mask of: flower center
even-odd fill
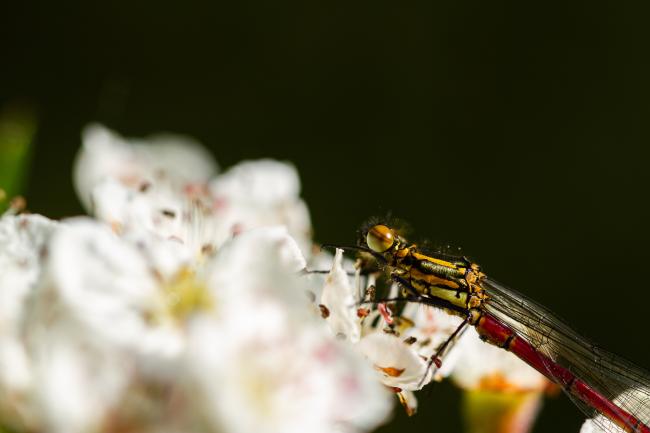
[[[163,293],[168,313],[176,320],[183,320],[193,313],[212,310],[213,304],[213,300],[204,282],[199,279],[194,271],[186,267],[182,267],[167,283],[163,285]]]

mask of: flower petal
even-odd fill
[[[353,343],[358,342],[361,334],[361,329],[360,320],[356,313],[357,309],[357,300],[348,276],[342,265],[342,250],[337,249],[332,268],[325,282],[323,289],[320,303],[326,307],[329,311],[329,315],[326,319],[334,335],[339,336],[348,340]]]
[[[299,198],[300,186],[297,171],[292,165],[272,160],[244,161],[233,167],[212,181],[210,187],[215,203],[215,215],[219,222],[216,238],[218,244],[243,231],[264,226],[284,225],[298,243],[304,255],[309,255],[311,244],[311,223],[306,204]]]
[[[112,179],[132,188],[137,188],[155,181],[167,183],[174,190],[180,190],[188,185],[206,182],[216,172],[216,163],[209,152],[198,143],[188,137],[172,135],[159,135],[146,140],[125,139],[114,132],[98,124],[92,124],[86,127],[82,135],[83,146],[76,159],[74,171],[74,182],[79,198],[87,209],[91,210],[91,195],[95,186],[107,178]]]
[[[357,345],[358,349],[367,357],[381,375],[383,383],[387,386],[404,390],[417,390],[430,381],[431,369],[427,370],[427,361],[420,356],[412,347],[404,343],[402,339],[390,334],[375,332],[362,338]]]

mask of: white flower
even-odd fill
[[[30,294],[23,320],[23,340],[32,380],[30,392],[33,413],[29,421],[40,425],[37,430],[66,433],[104,431],[110,415],[119,418],[118,409],[128,390],[136,383],[167,378],[174,372],[184,347],[181,330],[174,322],[173,305],[165,304],[168,300],[163,272],[158,272],[141,251],[146,245],[134,245],[118,237],[105,226],[87,219],[67,220],[56,229],[47,245],[47,257],[37,286]]]
[[[165,358],[176,356],[182,348],[179,336],[169,312],[164,289],[174,281],[163,280],[164,275],[175,274],[168,269],[159,272],[147,258],[145,251],[147,244],[132,244],[117,236],[105,226],[90,220],[81,218],[69,221],[54,234],[49,247],[50,253],[37,301],[43,300],[48,294],[48,302],[39,313],[41,317],[50,314],[47,310],[63,311],[66,318],[72,319],[92,333],[95,338],[117,347],[143,354],[157,354]],[[184,261],[175,263],[176,272],[182,272]],[[168,251],[173,251],[172,241],[167,241]],[[154,244],[157,249],[166,248],[162,245]]]
[[[359,344],[359,349],[369,360],[382,375],[384,385],[402,390],[418,390],[430,380],[425,376],[430,374],[432,370],[427,370],[427,361],[420,356],[406,343],[401,339],[393,335],[380,332],[375,332],[362,338]]]
[[[375,304],[366,302],[366,288],[360,289],[360,271],[355,272],[353,279],[345,269],[341,250],[337,250],[330,272],[325,281],[320,300],[323,314],[333,335],[349,341],[357,351],[365,357],[368,363],[376,372],[381,383],[396,393],[399,400],[410,416],[417,410],[417,401],[412,391],[420,389],[431,380],[432,369],[428,368],[427,358],[418,352],[421,347],[411,344],[408,325],[410,320],[392,316],[391,309],[382,303]],[[372,274],[363,279],[368,286],[372,286],[376,280]],[[395,292],[398,288],[392,285],[391,292]],[[408,333],[402,335],[403,330]],[[390,293],[389,297],[396,296]]]
[[[93,124],[86,127],[82,135],[83,146],[75,161],[74,182],[79,198],[88,210],[92,209],[91,202],[92,190],[105,179],[114,179],[127,186],[134,188],[145,188],[151,183],[162,183],[174,189],[181,189],[206,182],[216,171],[217,165],[210,153],[197,142],[188,137],[169,134],[162,134],[145,139],[125,139],[114,132],[98,124]]]
[[[296,244],[283,227],[250,230],[232,239],[212,258],[190,268],[187,256],[174,251],[182,245],[156,237],[119,236],[104,225],[83,218],[67,221],[56,230],[48,244],[47,260],[25,316],[26,330],[26,350],[34,382],[30,392],[36,427],[48,431],[66,433],[105,431],[109,419],[143,431],[168,418],[161,405],[166,399],[145,390],[162,386],[174,393],[182,404],[169,421],[181,431],[207,430],[197,419],[208,420],[209,430],[241,432],[366,431],[380,424],[390,412],[390,399],[371,368],[351,346],[339,343],[309,307],[306,280],[299,274],[306,264]],[[124,403],[136,397],[154,407],[155,419],[131,414],[132,409]]]
[[[203,396],[204,409],[215,429],[236,432],[318,432],[367,430],[381,423],[389,413],[390,403],[386,390],[381,387],[373,371],[354,351],[352,347],[336,341],[309,310],[304,281],[297,272],[304,264],[291,258],[292,254],[281,250],[295,250],[295,245],[285,233],[283,239],[275,229],[259,229],[237,236],[219,252],[211,270],[215,275],[210,281],[217,304],[216,316],[196,321],[189,332],[193,343],[188,360],[195,385]]]
[[[192,363],[188,371],[196,373],[196,383],[204,396],[205,412],[213,420],[214,429],[243,433],[284,432],[330,432],[335,428],[345,431],[369,430],[380,424],[391,411],[387,392],[381,388],[369,367],[348,348],[337,342],[317,328],[287,321],[285,315],[268,305],[256,311],[242,311],[241,320],[222,323],[197,323],[191,334],[197,340],[190,358]]]
[[[343,337],[353,343],[359,343],[354,346],[367,358],[372,366],[380,373],[382,383],[388,387],[407,390],[416,390],[428,382],[430,378],[426,359],[419,355],[416,349],[411,345],[404,342],[404,338],[397,336],[398,332],[386,333],[383,325],[388,325],[386,316],[376,321],[379,311],[370,312],[368,304],[361,304],[360,293],[352,287],[349,276],[343,267],[342,256],[342,251],[338,248],[332,264],[332,268],[326,279],[321,297],[321,303],[326,309],[325,317],[332,333],[339,337]],[[365,309],[368,315],[358,314]],[[375,307],[382,307],[381,303]]]
[[[242,231],[263,226],[284,225],[297,242],[305,255],[310,254],[311,240],[311,226],[309,213],[305,204],[299,197],[300,183],[296,169],[290,164],[267,159],[255,161],[245,161],[233,167],[213,180],[210,185],[210,190],[215,202],[215,213],[219,221],[219,228],[216,235],[217,244]]]
[[[187,138],[171,136],[146,140],[124,139],[115,133],[98,125],[90,125],[84,133],[84,145],[77,159],[75,169],[75,184],[80,198],[97,218],[110,224],[117,232],[149,231],[164,238],[172,238],[184,244],[190,253],[196,255],[216,249],[229,239],[245,230],[268,226],[284,225],[297,241],[304,255],[311,254],[311,224],[306,204],[299,198],[300,184],[297,172],[292,165],[267,159],[243,162],[233,167],[221,176],[213,177],[216,171],[216,164],[203,147]]]
[[[329,325],[316,312],[310,295],[317,281],[304,273],[311,248],[311,228],[306,204],[300,199],[298,175],[291,165],[268,160],[244,163],[211,180],[217,166],[198,144],[179,137],[129,141],[98,125],[85,130],[84,146],[77,160],[75,181],[82,201],[92,208],[99,221],[79,217],[56,224],[37,216],[3,216],[0,228],[0,429],[62,433],[133,431],[154,432],[357,433],[374,429],[388,418],[393,403],[386,382],[408,389],[423,361],[413,349],[393,335],[383,334],[384,320],[362,326],[363,315],[357,315],[358,294],[353,292],[339,253],[321,299],[333,312]],[[399,379],[382,377],[404,367]],[[335,334],[345,332],[349,341],[338,340]],[[364,360],[363,351],[377,363]]]
[[[26,301],[32,293],[41,274],[41,262],[47,254],[45,247],[57,224],[39,215],[24,215],[16,216],[6,215],[0,218],[0,402],[0,413],[4,414],[5,421],[13,424],[31,427],[33,423],[34,409],[31,400],[31,391],[34,381],[29,359],[22,336],[22,328],[25,322]]]

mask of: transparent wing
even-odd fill
[[[630,362],[597,346],[575,332],[561,319],[536,302],[513,290],[508,288],[493,280],[486,278],[481,283],[489,297],[484,304],[486,311],[510,327],[547,357],[568,370],[598,392],[647,425],[650,420],[650,373]],[[576,405],[590,418],[595,418],[595,422],[606,432],[621,432],[620,428],[579,399],[567,393]]]

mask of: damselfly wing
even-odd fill
[[[553,374],[555,364],[563,367],[602,396],[639,420],[641,424],[625,426],[632,431],[643,431],[641,425],[650,423],[650,373],[630,362],[592,343],[577,333],[561,319],[546,308],[520,293],[506,287],[486,276],[480,283],[488,295],[482,306],[486,311],[505,324],[526,340],[538,351],[543,354],[547,375],[554,375],[555,382],[561,385],[573,402],[589,417],[593,417],[598,425],[605,431],[619,431],[615,423],[606,417],[600,416],[602,408],[584,401],[570,391],[571,384],[557,374]]]

